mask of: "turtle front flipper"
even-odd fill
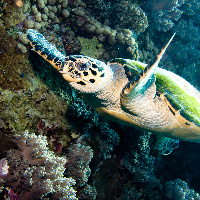
[[[163,127],[170,127],[174,123],[173,118],[173,113],[169,109],[161,95],[156,94],[156,87],[155,83],[156,79],[156,69],[160,60],[162,57],[166,49],[172,40],[174,36],[173,35],[165,47],[161,50],[160,54],[149,63],[141,73],[140,73],[130,81],[126,85],[122,91],[120,100],[121,100],[122,109],[126,112],[134,116],[134,120],[143,128],[158,132],[163,131]]]
[[[158,65],[164,53],[175,35],[175,32],[169,41],[157,56],[153,59],[151,61],[140,74],[139,74],[130,81],[124,88],[121,95],[123,100],[124,99],[126,98],[126,96],[130,96],[133,98],[139,94],[145,94],[145,92],[150,86],[155,85],[155,76],[156,68]]]

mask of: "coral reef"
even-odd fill
[[[84,199],[87,200],[92,200],[96,199],[97,193],[95,187],[91,186],[87,184],[88,185],[84,186],[85,187],[81,189],[79,199],[84,200]]]
[[[103,51],[103,45],[99,43],[96,37],[94,37],[91,39],[84,38],[82,37],[78,37],[79,42],[80,41],[82,48],[80,54],[84,55],[88,55],[89,57],[96,58],[96,59],[101,57],[99,56],[103,53],[104,49]]]
[[[61,28],[63,29],[62,36],[62,41],[65,49],[66,55],[80,54],[81,49],[82,47],[80,42],[77,37],[76,39],[75,33],[71,30],[66,31],[66,29],[65,28]]]
[[[146,31],[144,35],[143,33],[138,39],[138,40],[140,43],[141,44],[140,47],[141,50],[137,51],[139,52],[139,59],[141,62],[148,63],[156,56],[157,56],[159,52],[158,47],[157,49],[148,31]]]
[[[41,118],[49,127],[53,125],[52,123],[56,124],[57,128],[61,128],[66,131],[70,127],[66,124],[66,120],[64,118],[65,111],[68,105],[52,92],[47,92],[47,88],[37,88],[36,84],[41,84],[34,81],[32,87],[29,91],[20,91],[2,90],[0,93],[1,100],[0,101],[1,107],[0,109],[2,113],[1,115],[1,119],[3,122],[0,127],[6,131],[8,129],[13,132],[20,132],[27,129],[31,131],[37,131],[36,126]],[[59,102],[59,104],[54,104],[55,101]],[[34,87],[36,88],[34,92]]]
[[[22,7],[17,7],[13,2],[5,8],[5,14],[2,20],[3,23],[8,24],[6,27],[10,33],[12,35],[19,39],[19,42],[16,48],[22,53],[27,53],[26,32],[27,29],[34,28],[41,31],[45,35],[45,29],[52,30],[56,36],[52,38],[52,42],[59,48],[59,47],[54,40],[62,35],[63,42],[67,54],[73,54],[80,53],[80,44],[75,37],[69,39],[68,32],[70,29],[78,36],[84,36],[90,39],[94,37],[102,44],[105,51],[102,59],[106,61],[117,56],[122,52],[126,51],[127,54],[134,59],[138,59],[138,46],[135,40],[137,35],[144,31],[148,26],[147,18],[144,11],[138,6],[127,1],[122,1],[112,5],[115,9],[108,9],[103,18],[105,19],[106,15],[108,20],[110,16],[110,21],[106,23],[98,14],[101,9],[101,4],[97,9],[98,1],[90,1],[86,3],[82,1],[75,0],[68,2],[67,0],[57,1],[53,1],[39,0],[33,3],[27,0]],[[19,12],[23,14],[22,17],[14,18],[14,14]],[[12,9],[11,16],[7,10]],[[10,18],[15,19],[15,23],[11,21]],[[95,8],[99,12],[94,12]],[[81,48],[85,48],[84,44]],[[95,4],[95,7],[91,6]],[[124,57],[124,54],[120,55]]]
[[[144,32],[148,25],[147,17],[145,13],[138,5],[134,4],[129,1],[112,1],[108,2],[104,1],[99,1],[95,0],[93,1],[89,1],[88,7],[93,15],[98,18],[101,23],[109,25],[113,28],[117,30],[122,29],[128,29],[132,30],[138,34],[141,32]]]
[[[170,36],[176,31],[176,36],[163,58],[161,66],[183,76],[198,88],[200,83],[199,70],[200,57],[199,46],[200,3],[195,0],[172,0],[168,1],[160,0],[156,1],[152,0],[143,1],[105,0],[48,0],[22,1],[21,7],[17,5],[18,1],[6,1],[0,0],[0,138],[1,144],[0,159],[0,199],[24,199],[32,194],[38,199],[100,199],[104,200],[123,199],[150,199],[159,200],[192,198],[199,199],[199,149],[198,145],[180,141],[178,149],[171,151],[177,146],[178,140],[163,140],[159,143],[153,135],[110,122],[102,118],[83,102],[80,95],[75,93],[47,63],[31,52],[26,35],[26,29],[31,28],[36,29],[40,32],[65,55],[76,54],[84,54],[105,61],[117,57],[136,59],[148,63],[156,55]],[[25,130],[40,134],[40,137],[23,131]],[[17,145],[10,139],[14,134]],[[71,186],[75,184],[75,179],[77,194]]]
[[[68,177],[71,177],[76,180],[77,184],[77,186],[81,186],[85,185],[88,180],[89,175],[90,177],[91,171],[89,167],[89,163],[90,163],[93,156],[93,154],[92,149],[88,146],[81,145],[79,142],[78,144],[74,144],[68,148],[67,159],[66,168],[67,172],[66,173]]]
[[[122,191],[122,195],[121,198],[122,200],[126,200],[139,199],[142,195],[142,193],[136,190],[136,188],[131,185],[127,185],[129,186],[125,186]]]
[[[154,173],[154,165],[155,159],[154,157],[150,155],[150,149],[149,140],[151,133],[146,134],[142,135],[141,135],[138,141],[138,148],[137,150],[133,150],[129,152],[127,152],[123,159],[123,162],[126,167],[131,173],[135,175],[136,182],[147,182],[150,188],[151,187],[155,187],[159,182],[156,177]]]
[[[92,138],[97,138],[99,148],[101,157],[108,158],[110,157],[110,153],[113,151],[114,147],[118,145],[120,140],[119,136],[117,132],[118,131],[113,130],[110,125],[107,121],[106,119],[102,119],[99,115],[99,114],[94,111],[81,99],[77,97],[76,98],[73,102],[72,102],[68,108],[68,117],[72,120],[75,127],[79,127],[79,129],[86,138],[90,138],[92,141]]]
[[[4,178],[7,174],[8,176],[9,170],[8,171],[9,167],[7,160],[4,158],[5,159],[1,159],[0,162],[0,194],[3,190],[4,188],[3,185],[3,181],[4,183],[3,178],[3,176]]]
[[[197,25],[196,27],[195,21],[193,21],[190,17],[187,21],[183,19],[179,20],[179,21],[174,29],[176,32],[177,30],[177,36],[179,39],[171,46],[170,50],[173,57],[173,62],[180,65],[185,66],[183,67],[177,67],[176,71],[179,75],[180,74],[194,85],[197,86],[197,80],[199,83],[199,77],[196,75],[200,72],[197,66],[200,62],[200,53],[199,48],[200,38],[199,29]],[[190,69],[190,68],[192,67],[193,68],[192,73]]]
[[[9,169],[8,163],[6,159],[4,158],[5,159],[1,159],[0,162],[0,178],[2,178],[9,173],[8,169]]]
[[[184,12],[178,8],[182,7],[180,6],[186,1],[182,0],[177,0],[179,1],[173,0],[166,1],[160,0],[155,2],[155,1],[148,0],[147,3],[147,7],[150,12],[151,12],[151,16],[153,19],[155,26],[155,27],[157,30],[166,32],[166,31],[171,29],[174,25],[174,21],[178,21],[181,16],[181,14]]]
[[[26,14],[30,8],[31,5],[29,0],[26,0],[22,7],[17,6],[15,3],[15,1],[9,0],[4,8],[4,13],[3,18],[5,25],[6,28],[8,29],[12,27],[13,27],[18,24],[22,21],[24,21],[27,15]]]
[[[75,184],[74,179],[70,178],[65,178],[63,174],[65,170],[64,166],[66,162],[65,158],[55,156],[53,152],[49,151],[47,145],[47,141],[45,136],[37,136],[34,134],[29,134],[27,130],[20,135],[15,135],[15,141],[18,147],[18,150],[12,150],[8,151],[6,158],[8,162],[9,168],[9,174],[2,177],[5,184],[16,191],[20,199],[41,199],[48,194],[52,194],[51,195],[50,199],[68,199],[73,200],[77,199],[76,196],[76,192],[71,186]]]
[[[200,195],[193,190],[194,189],[189,189],[189,188],[188,184],[180,179],[177,179],[173,181],[166,182],[165,187],[166,192],[166,196],[171,199],[177,200],[181,200],[190,199],[198,200],[200,199]]]
[[[198,65],[200,62],[199,54],[200,56],[199,47],[199,25],[200,7],[200,3],[194,0],[184,0],[174,1],[176,0],[165,1],[161,0],[157,1],[148,0],[143,8],[148,15],[149,22],[151,29],[148,31],[152,41],[154,42],[157,48],[162,48],[161,44],[165,39],[167,37],[175,32],[177,33],[176,38],[174,42],[167,51],[167,55],[164,63],[162,63],[164,68],[171,70],[180,75],[198,88],[199,88],[199,78],[197,75],[199,72]],[[146,48],[138,52],[143,61],[143,55],[148,54],[149,51]],[[139,42],[143,45],[144,46],[143,42]],[[156,28],[159,32],[155,31]],[[191,68],[193,69],[191,73]]]

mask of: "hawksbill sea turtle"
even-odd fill
[[[43,35],[32,29],[28,29],[28,36],[27,36],[34,51],[40,55],[62,74],[64,79],[76,90],[81,93],[86,103],[103,116],[113,121],[146,130],[167,137],[196,142],[200,142],[200,92],[187,81],[174,73],[158,67],[159,62],[166,49],[172,40],[174,35],[161,51],[148,65],[134,60],[116,58],[106,64],[96,59],[81,55],[75,55],[65,56],[46,40]]]

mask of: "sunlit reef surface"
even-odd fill
[[[159,143],[155,135],[108,121],[100,116],[87,106],[81,99],[81,95],[74,92],[56,71],[34,52],[30,51],[30,46],[26,36],[26,29],[33,28],[40,32],[64,54],[83,54],[106,62],[113,58],[120,57],[138,60],[147,63],[155,56],[172,35],[176,31],[175,38],[162,59],[160,67],[177,73],[193,84],[196,88],[200,88],[200,34],[200,3],[195,0],[144,0],[140,1],[104,0],[22,0],[0,0],[0,149],[0,198],[25,199],[40,199],[44,198],[53,199],[90,199],[107,200],[120,199],[124,200],[147,199],[159,200],[172,199],[180,200],[185,199],[199,199],[200,186],[199,159],[199,144],[167,139]],[[59,173],[51,173],[51,169]],[[38,196],[32,196],[36,192]]]

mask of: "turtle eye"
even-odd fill
[[[77,62],[75,65],[78,70],[82,71],[86,71],[91,65],[92,64],[88,61],[86,62]]]

